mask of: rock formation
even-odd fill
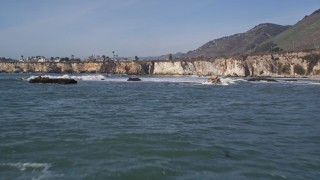
[[[28,81],[31,83],[48,83],[63,84],[76,84],[77,82],[77,81],[73,79],[63,78],[55,78],[43,77],[39,76],[37,77]]]
[[[250,81],[262,81],[273,82],[277,82],[277,80],[271,78],[265,77],[258,77],[254,78],[251,78],[247,80]]]
[[[240,76],[286,76],[291,77],[316,76],[320,76],[320,49],[308,52],[288,52],[268,54],[252,55],[242,55],[227,57],[205,58],[198,58],[174,60],[150,61],[120,61],[98,62],[83,62],[73,63],[67,62],[63,63],[47,62],[49,63],[26,62],[16,62],[12,63],[4,62],[0,62],[0,72],[16,73],[20,72],[24,73],[29,72],[56,73],[100,73],[117,74],[140,75],[200,75],[209,76],[213,75],[222,76],[231,76],[235,77]]]
[[[129,77],[127,81],[141,81],[141,79],[137,77]]]
[[[217,76],[212,76],[208,78],[208,83],[217,84],[221,83],[221,81],[219,77]]]

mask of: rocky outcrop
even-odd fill
[[[153,74],[160,75],[204,75],[208,76],[212,75],[225,76],[286,76],[294,77],[301,76],[320,76],[320,51],[302,52],[287,52],[283,53],[254,55],[246,56],[242,55],[230,57],[194,59],[189,60],[165,61],[160,61],[154,62],[154,67]]]
[[[16,72],[32,72],[55,73],[102,73],[117,74],[140,75],[200,75],[209,76],[213,75],[222,76],[287,76],[291,77],[302,76],[320,76],[320,50],[308,52],[289,52],[274,54],[268,54],[244,56],[243,55],[228,57],[206,58],[199,58],[175,60],[151,61],[116,61],[100,62],[56,63],[16,62],[12,63],[4,62],[0,62],[0,72]]]
[[[141,79],[137,77],[129,77],[127,81],[141,81]]]
[[[208,83],[214,84],[218,84],[222,82],[221,81],[219,77],[217,76],[212,76],[208,78]]]
[[[35,78],[29,80],[29,83],[46,83],[63,84],[77,84],[77,81],[73,79],[63,78],[55,78],[43,77],[39,76]]]
[[[150,73],[149,69],[152,63],[150,62],[146,62],[124,61],[111,61],[109,62],[79,62],[73,63],[67,62],[63,63],[47,62],[49,63],[27,62],[0,62],[0,72],[17,73],[39,72],[46,73],[99,73],[122,74],[140,74],[142,75]]]
[[[271,78],[265,77],[258,77],[254,78],[251,78],[247,80],[250,81],[262,81],[273,82],[277,82],[277,80]]]

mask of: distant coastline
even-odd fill
[[[0,62],[0,72],[5,73],[101,73],[118,74],[141,75],[193,75],[208,76],[212,75],[237,77],[240,76],[268,76],[277,77],[281,76],[296,77],[305,77],[320,76],[320,49],[307,52],[294,52],[270,53],[251,55],[241,55],[226,57],[218,57],[210,58],[202,57],[186,59],[164,60],[147,60],[143,61],[133,60],[124,60],[118,61],[112,60],[97,62],[84,62],[80,61],[76,62],[22,62],[16,61],[4,62]]]

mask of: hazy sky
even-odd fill
[[[179,52],[186,52],[197,48],[208,41],[225,36],[247,31],[258,24],[267,22],[285,25],[292,25],[305,16],[320,8],[320,0],[0,0],[0,56],[17,58],[21,55],[28,56],[38,55],[68,57],[73,54],[77,57],[87,57],[91,55],[103,55],[112,56],[112,51],[121,56],[154,56]]]

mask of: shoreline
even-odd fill
[[[76,73],[84,73],[95,74],[99,73],[114,74],[143,75],[188,75],[209,76],[244,77],[287,77],[291,78],[312,77],[320,77],[320,51],[313,51],[311,52],[299,52],[271,54],[241,56],[206,58],[200,58],[188,60],[184,59],[167,60],[155,61],[157,60],[139,61],[116,61],[94,62],[0,62],[0,72],[5,73]]]
[[[167,77],[184,77],[205,78],[209,78],[213,76],[211,75],[157,75],[137,74],[139,75],[133,74],[130,75],[126,74],[118,74],[98,73],[62,73],[42,72],[0,72],[0,76],[2,74],[28,74],[32,75],[51,76],[60,76],[64,75],[75,76],[88,76],[101,75],[106,77],[110,77],[114,76],[119,77]],[[320,75],[312,76],[224,76],[222,75],[217,77],[222,78],[241,78],[246,80],[255,78],[259,79],[285,79],[283,80],[290,79],[302,80],[305,79],[316,80],[320,79]]]

